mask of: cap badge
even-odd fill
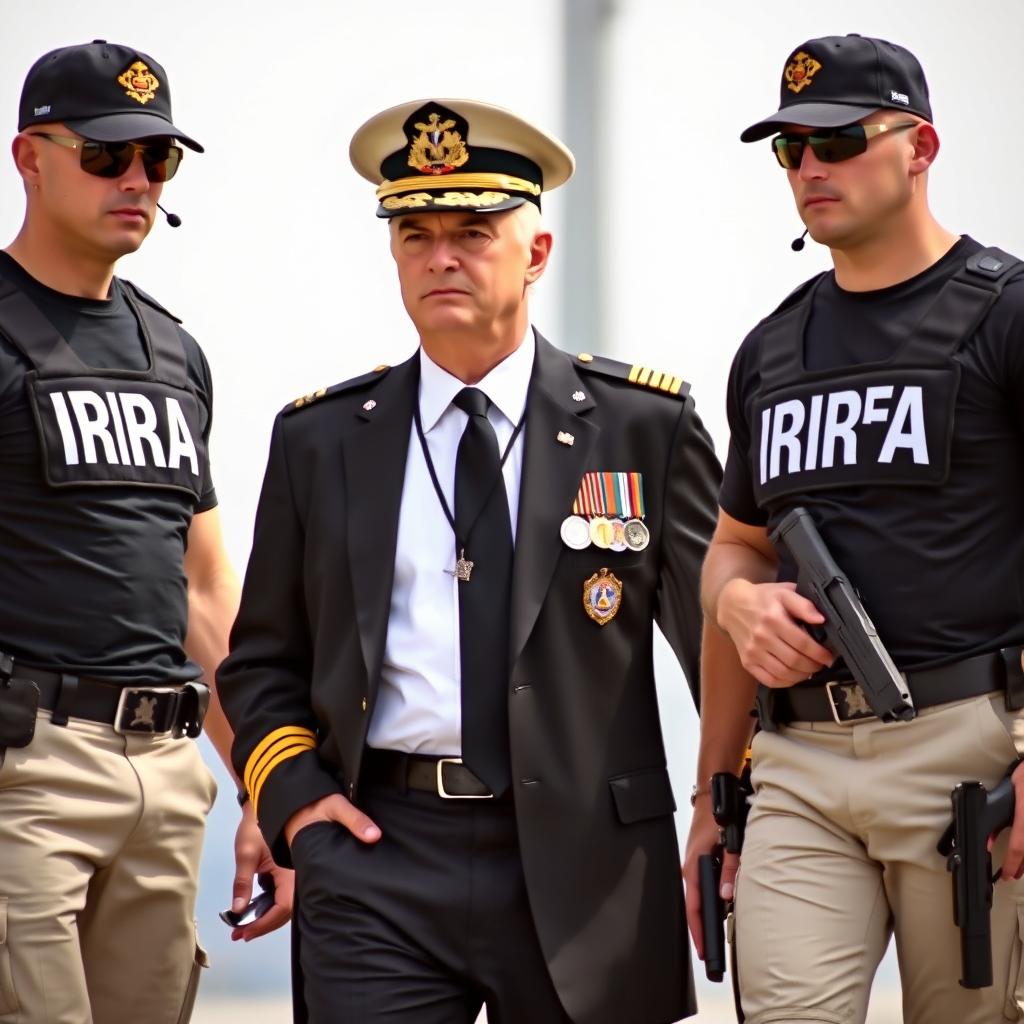
[[[583,605],[587,615],[600,626],[607,625],[616,615],[621,607],[622,597],[622,582],[606,568],[602,568],[583,583]]]
[[[415,126],[421,133],[412,141],[407,164],[424,174],[440,175],[450,173],[467,162],[469,158],[469,151],[459,132],[451,130],[457,125],[454,119],[441,120],[441,115],[435,112],[429,115],[426,123],[416,121]]]
[[[814,76],[822,67],[821,63],[805,52],[801,51],[794,55],[784,71],[784,77],[787,82],[787,88],[798,94],[805,87],[810,84]]]
[[[120,85],[124,87],[129,97],[144,105],[155,97],[155,91],[160,85],[159,81],[152,73],[144,62],[136,61],[116,79]]]

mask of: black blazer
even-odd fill
[[[515,810],[530,904],[551,975],[567,1012],[576,1024],[665,1024],[695,1012],[671,793],[656,701],[652,657],[652,623],[658,621],[695,689],[701,624],[698,588],[700,566],[715,522],[720,468],[684,385],[677,395],[627,381],[630,367],[606,359],[574,360],[540,338],[529,392],[513,578],[509,715]],[[360,763],[378,686],[387,630],[400,502],[418,379],[418,356],[393,369],[382,369],[295,404],[277,417],[232,650],[217,676],[221,699],[236,734],[233,758],[253,797],[261,827],[279,864],[291,863],[282,827],[296,809],[338,790],[358,803]],[[558,533],[586,471],[641,471],[651,543],[643,552],[567,548]],[[600,627],[583,610],[583,582],[604,567],[623,581],[621,607],[614,620]],[[571,447],[556,440],[562,430],[574,436]]]

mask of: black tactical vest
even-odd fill
[[[1021,269],[1021,261],[993,247],[975,254],[946,284],[905,343],[888,360],[811,372],[804,367],[804,337],[815,294],[825,275],[808,282],[762,326],[760,384],[753,401],[751,461],[755,496],[759,506],[783,496],[848,485],[939,485],[948,475],[960,366],[953,356],[958,348],[978,328],[1010,276]]]
[[[156,308],[127,281],[124,296],[141,327],[148,361],[147,370],[92,369],[84,364],[30,299],[9,280],[0,276],[0,331],[21,352],[34,368],[26,374],[26,384],[40,445],[44,478],[51,487],[125,485],[183,490],[200,498],[207,454],[202,434],[199,401],[188,381],[185,349],[170,315]]]

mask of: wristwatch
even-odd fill
[[[695,806],[698,797],[710,793],[710,785],[701,786],[697,784],[694,784],[691,790],[690,797],[690,802],[691,808]]]

